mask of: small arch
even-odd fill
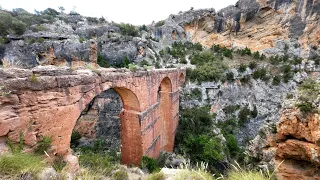
[[[122,100],[123,104],[123,108],[127,110],[131,110],[135,111],[140,112],[140,104],[138,99],[136,95],[130,90],[125,88],[119,87],[115,87],[114,89],[120,96]]]
[[[166,77],[161,81],[160,86],[160,91],[165,92],[172,92],[172,85],[171,80],[167,77]]]

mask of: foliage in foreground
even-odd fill
[[[18,153],[14,153],[16,154],[9,154],[1,156],[0,157],[0,175],[5,176],[16,177],[22,174],[27,173],[35,173],[35,174],[39,172],[44,168],[46,164],[43,160],[41,156],[36,155],[32,154]]]

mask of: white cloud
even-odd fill
[[[194,7],[195,9],[204,8],[215,8],[216,11],[229,5],[234,5],[236,2],[236,0],[225,0],[221,1],[215,0],[186,0],[182,1],[168,0],[160,0],[156,1],[140,0],[135,1],[131,0],[90,0],[84,1],[76,0],[52,0],[48,1],[42,0],[3,0],[7,2],[1,2],[2,8],[10,10],[14,8],[22,8],[30,12],[34,12],[34,10],[43,10],[49,7],[58,10],[58,6],[62,6],[67,10],[64,12],[69,12],[75,7],[77,12],[83,15],[88,16],[94,16],[98,17],[105,16],[109,21],[122,22],[129,23],[137,25],[146,24],[150,24],[153,20],[158,21],[167,18],[171,14],[176,14],[180,11],[185,11],[190,9],[190,7]]]

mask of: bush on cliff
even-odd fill
[[[121,23],[119,26],[120,29],[123,35],[131,36],[135,37],[139,35],[137,34],[139,34],[137,29],[134,25],[130,24]]]
[[[320,111],[316,109],[317,107],[313,105],[314,101],[319,98],[320,98],[320,83],[313,79],[307,79],[302,83],[298,89],[299,91],[298,97],[299,103],[296,104],[296,107],[300,109],[302,112],[307,113],[316,111]]]

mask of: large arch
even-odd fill
[[[170,152],[173,150],[173,144],[174,139],[172,137],[173,128],[172,125],[172,85],[171,80],[167,77],[165,77],[161,82],[159,88],[159,93],[160,99],[159,97],[160,109],[160,120],[162,125],[161,130],[161,145],[162,149],[160,150]]]
[[[139,117],[140,109],[140,104],[138,99],[136,95],[130,90],[125,88],[119,87],[115,87],[114,89],[120,96],[122,100],[123,105],[123,109],[120,113],[120,126],[121,142],[122,164],[131,164],[140,165],[143,153],[142,146],[141,125]]]
[[[108,119],[108,123],[116,120],[120,121],[117,126],[120,130],[120,136],[119,138],[119,133],[116,139],[120,138],[122,163],[125,164],[132,164],[139,165],[142,158],[143,153],[142,148],[142,143],[141,128],[139,116],[140,110],[140,104],[138,99],[136,95],[130,90],[126,88],[120,87],[114,87],[103,91],[94,97],[84,110],[87,111],[85,119],[81,114],[78,120],[87,119],[92,122],[92,119],[95,119],[95,123],[91,124],[81,122],[77,122],[76,127],[78,128],[83,123],[82,127],[87,131],[87,132],[94,131],[94,134],[96,134],[97,127],[100,127],[99,131],[111,131],[107,126],[99,126],[99,124],[102,124],[102,119]],[[115,119],[104,118],[102,115],[104,115],[107,107],[106,106],[108,103],[110,106],[110,99],[101,98],[101,94],[105,98],[105,92],[112,90],[113,89],[114,93],[118,94],[118,99],[120,95],[120,100],[122,104],[118,110],[116,116],[120,117]],[[94,108],[93,105],[99,103],[100,109],[96,107],[91,112],[90,108]],[[95,113],[92,118],[92,112],[96,112]],[[98,138],[98,135],[92,138]],[[98,113],[97,111],[102,111]],[[84,128],[83,126],[88,126]],[[106,138],[105,136],[101,138]],[[89,119],[88,116],[89,113]]]

